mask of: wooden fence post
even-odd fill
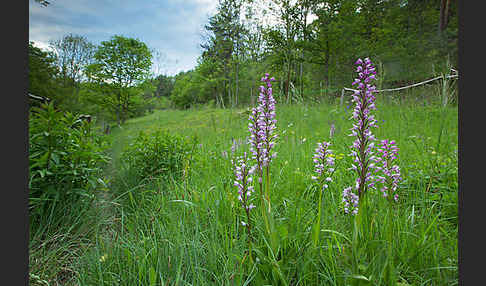
[[[344,96],[345,89],[343,88],[341,93],[340,104],[342,106],[343,106]]]

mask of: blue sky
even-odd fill
[[[208,22],[208,16],[214,13],[217,5],[217,0],[76,0],[50,0],[50,5],[46,7],[41,6],[33,0],[29,0],[29,41],[34,41],[37,46],[45,49],[50,41],[57,40],[70,33],[87,37],[89,41],[98,44],[102,41],[108,40],[114,35],[121,35],[136,38],[146,43],[149,48],[157,50],[162,54],[157,69],[162,73],[171,75],[194,68],[197,58],[201,52],[199,45],[202,41],[203,27]]]

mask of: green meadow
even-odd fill
[[[250,150],[244,139],[248,136],[248,109],[226,109],[204,108],[184,111],[170,110],[156,110],[151,114],[129,120],[109,134],[111,163],[105,168],[106,188],[97,191],[97,201],[75,221],[77,228],[58,230],[65,235],[52,239],[54,246],[36,245],[35,239],[31,241],[31,283],[38,285],[51,281],[68,281],[73,285],[389,285],[388,265],[393,265],[395,285],[458,285],[457,241],[458,139],[458,107],[442,107],[437,105],[385,103],[379,96],[375,113],[379,127],[373,131],[377,139],[394,139],[399,147],[399,163],[403,179],[400,183],[398,202],[391,211],[379,191],[368,193],[368,221],[358,233],[354,217],[343,213],[342,190],[353,183],[354,175],[349,169],[351,162],[349,154],[352,106],[329,103],[287,105],[277,104],[276,111],[278,139],[275,148],[277,155],[270,165],[271,232],[267,232],[259,202],[251,214],[251,256],[248,251],[250,239],[241,223],[245,216],[238,200],[230,159],[233,139],[240,143],[235,153],[239,155]],[[141,133],[152,135],[158,131],[164,131],[192,140],[192,155],[185,165],[182,177],[136,177],[121,159],[125,151]],[[319,205],[319,189],[311,179],[313,172],[312,156],[318,142],[329,141],[336,160],[334,180],[323,194]],[[321,216],[315,242],[314,233],[319,212]],[[331,138],[330,125],[336,126]]]

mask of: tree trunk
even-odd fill
[[[320,97],[322,100],[322,79],[320,82]]]
[[[300,96],[303,97],[303,55],[304,57],[303,53],[304,53],[302,50],[302,61],[300,63]]]
[[[289,59],[287,73],[286,87],[286,91],[287,103],[289,103],[290,98],[289,94],[290,96],[289,88],[290,90],[290,83],[291,67],[291,63]]]
[[[236,104],[234,105],[238,105],[238,81],[239,65],[238,61],[237,59],[236,66],[236,70],[235,87],[235,98]]]
[[[229,104],[230,108],[233,108],[234,106],[233,95],[231,91],[231,86],[229,83],[228,86],[229,84],[228,95],[230,101]]]
[[[215,101],[216,107],[220,107],[219,103],[218,96],[217,88],[215,86],[214,88],[214,92],[213,90],[215,97]]]
[[[236,66],[235,85],[235,97],[236,105],[238,105],[238,87],[239,81],[238,83],[239,77],[239,39],[239,33],[237,33],[236,38]]]
[[[117,97],[118,102],[117,103],[117,118],[118,124],[120,127],[121,123],[122,106],[121,92],[122,91],[119,91]]]
[[[307,18],[309,11],[308,6],[307,8],[307,4],[304,0],[304,3],[306,7],[301,6],[301,7],[302,22],[303,26],[302,27],[302,35],[304,43],[308,42],[307,41],[307,36],[306,38],[307,32]],[[303,64],[305,57],[304,52],[304,48],[302,47],[301,55],[300,72],[300,95],[303,97],[303,70]],[[302,8],[306,8],[304,9],[302,9]]]
[[[450,0],[441,0],[440,9],[439,29],[439,34],[443,34],[441,33],[447,28],[448,22],[448,16],[449,12]]]

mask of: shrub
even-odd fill
[[[102,167],[110,158],[104,154],[107,145],[101,136],[92,131],[93,123],[82,120],[79,115],[75,115],[69,112],[65,113],[54,109],[53,104],[34,107],[30,111],[29,124],[29,207],[32,220],[36,215],[41,216],[44,210],[55,205],[62,206],[78,203],[80,198],[93,198],[92,192],[97,186],[102,175]]]
[[[176,179],[181,177],[185,169],[189,166],[192,156],[194,148],[197,143],[197,139],[193,138],[192,140],[176,135],[171,134],[165,131],[157,131],[153,133],[148,133],[141,132],[123,153],[121,158],[127,169],[135,174],[138,178],[153,177],[166,177],[171,176]]]

